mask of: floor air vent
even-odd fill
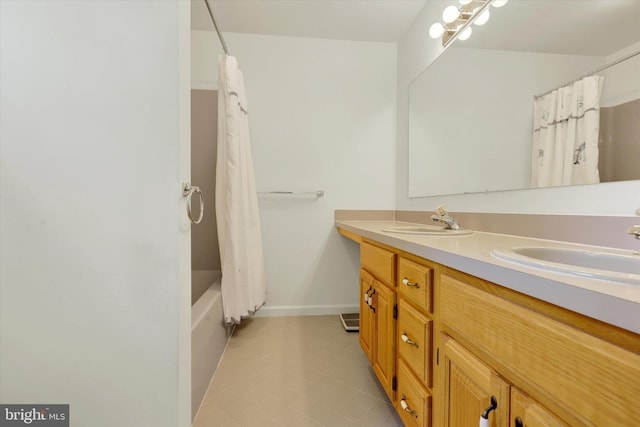
[[[344,314],[340,314],[340,319],[346,331],[359,331],[359,313],[348,313]]]

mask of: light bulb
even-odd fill
[[[507,0],[495,0],[492,4],[492,6],[498,8],[503,6],[509,1]]]
[[[474,24],[479,25],[483,25],[489,20],[490,14],[489,10],[485,10],[474,20]]]
[[[452,5],[450,5],[444,9],[442,16],[443,20],[447,23],[451,23],[455,21],[460,15],[460,11],[459,10],[456,6]]]
[[[472,0],[459,0],[459,3],[462,5],[466,5],[470,3],[471,3]]]
[[[467,27],[459,36],[458,39],[462,41],[466,40],[470,37],[472,33],[472,29],[471,27]]]
[[[440,37],[441,37],[445,30],[443,25],[441,23],[437,22],[432,25],[429,29],[429,36],[432,38],[436,39]]]

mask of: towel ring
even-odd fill
[[[204,202],[203,195],[200,189],[196,186],[192,186],[188,183],[183,183],[183,194],[187,199],[187,213],[190,220],[193,224],[199,224],[202,220],[204,212]],[[200,204],[200,212],[198,218],[194,219],[192,212],[191,203],[191,198],[194,193],[198,193]]]

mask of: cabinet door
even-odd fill
[[[489,368],[458,343],[446,335],[442,335],[441,340],[444,351],[444,418],[446,427],[460,427],[477,426],[484,411],[490,406],[492,395],[497,403],[496,409],[490,412],[488,419],[490,427],[504,427],[508,426],[509,408],[509,385],[501,379]]]
[[[560,420],[554,415],[535,401],[523,393],[512,387],[511,394],[511,414],[510,427],[570,427]]]
[[[376,280],[375,283],[374,305],[375,309],[374,334],[373,368],[383,387],[392,401],[394,401],[392,386],[393,377],[395,373],[395,323],[393,314],[395,302],[395,292]]]
[[[360,296],[359,319],[359,341],[362,349],[372,364],[373,359],[372,348],[373,332],[373,310],[367,302],[369,295],[373,293],[374,287],[374,280],[372,276],[361,268],[360,275]]]

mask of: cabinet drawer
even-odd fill
[[[431,367],[432,353],[432,321],[409,304],[405,300],[400,299],[398,305],[398,333],[397,346],[399,354],[416,375],[426,386],[431,387],[432,383]]]
[[[360,255],[361,267],[373,274],[376,278],[391,286],[395,286],[395,262],[396,254],[394,253],[364,242],[361,245]]]
[[[431,397],[422,384],[415,378],[406,364],[401,358],[398,363],[398,374],[397,378],[398,382],[398,393],[397,410],[403,422],[405,427],[429,427],[431,424]]]
[[[400,257],[398,264],[398,285],[399,292],[403,297],[421,307],[425,308],[429,313],[433,313],[433,305],[432,300],[433,290],[433,269],[427,266],[421,265],[404,258]]]
[[[577,426],[640,426],[640,406],[637,401],[640,391],[640,355],[630,352],[580,330],[468,284],[478,279],[469,278],[469,283],[455,277],[443,274],[441,278],[440,309],[443,328],[464,339],[477,355],[481,356],[507,377],[516,378],[518,383],[531,396],[570,424]]]

